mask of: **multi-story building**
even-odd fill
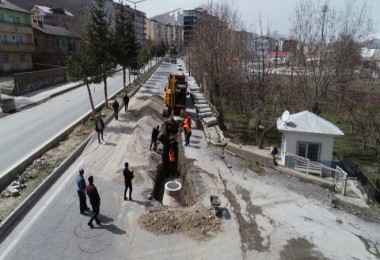
[[[136,36],[137,43],[142,46],[145,42],[146,34],[145,20],[146,22],[146,14],[136,9],[131,8],[129,5],[124,5],[124,12],[127,18],[129,18],[133,23]],[[121,4],[119,3],[113,2],[113,6],[116,12],[121,10]]]
[[[68,11],[62,8],[56,8],[44,6],[34,5],[34,6],[31,11],[32,17],[32,21],[36,23],[41,22],[44,24],[49,25],[61,27],[68,29],[71,27],[74,21],[74,16]]]
[[[191,34],[196,24],[200,19],[203,12],[204,12],[202,8],[197,8],[193,10],[184,10],[183,13],[184,17],[183,28],[183,34],[184,46],[186,47],[188,44],[191,38]]]
[[[32,63],[32,52],[34,51],[33,36],[33,31],[31,21],[31,14],[30,12],[4,0],[0,0],[0,5],[0,72],[10,72],[31,70],[33,66]]]
[[[80,37],[74,34],[74,33],[63,27],[53,26],[45,24],[44,25],[40,20],[37,24],[33,22],[33,27],[35,50],[33,54],[33,59],[34,63],[41,63],[46,64],[59,65],[63,66],[67,55],[74,51],[80,39]]]

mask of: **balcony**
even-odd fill
[[[33,43],[29,42],[17,42],[19,43],[13,42],[6,42],[2,41],[4,42],[0,42],[0,49],[1,51],[20,52],[29,52],[34,51],[35,48]]]

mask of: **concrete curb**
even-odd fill
[[[93,136],[92,134],[74,151],[70,155],[59,167],[55,169],[51,175],[46,179],[16,208],[6,219],[1,222],[0,227],[0,241],[2,241],[6,236],[16,225],[17,221],[22,220],[25,215],[24,213],[28,212],[37,201],[41,198],[43,193],[49,189],[52,185],[70,166],[78,156],[82,153],[86,146]]]
[[[0,223],[0,242],[11,232],[16,225],[18,221],[22,220],[24,216],[41,197],[44,192],[49,189],[52,185],[70,166],[79,156],[84,150],[88,143],[93,137],[96,134],[94,130],[91,135],[74,151],[70,155],[61,165],[52,172],[49,177],[42,182],[7,218]],[[27,158],[5,174],[1,179],[1,186],[4,186],[4,178],[11,178],[12,173],[19,172],[22,167],[25,167],[41,156],[47,151],[57,144],[60,141],[67,137],[76,126],[90,117],[93,111],[90,111],[84,114],[77,122],[70,126],[33,152]],[[132,91],[131,96],[133,96],[152,74],[155,72],[162,62],[161,60],[152,67],[156,67],[141,84]],[[106,125],[114,119],[114,114],[112,113],[103,121]],[[125,88],[124,87],[112,94],[108,100],[115,98],[116,94]],[[98,111],[106,104],[103,102],[94,109]],[[160,64],[157,67],[156,64]]]

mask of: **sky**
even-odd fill
[[[265,28],[269,23],[269,27],[273,30],[276,30],[285,34],[288,34],[290,25],[289,18],[293,13],[295,7],[299,0],[232,0],[238,13],[240,13],[242,20],[247,27],[257,25],[257,18],[260,13]],[[148,18],[180,8],[187,9],[193,9],[207,2],[207,0],[146,0],[136,4],[136,8],[141,11],[145,12]],[[368,5],[372,7],[372,17],[375,23],[375,32],[380,35],[380,0],[366,0]],[[346,0],[331,0],[327,2],[329,6],[333,6],[337,8],[341,8]],[[129,5],[134,8],[134,4],[125,0],[124,3]],[[356,0],[356,4],[362,4],[365,0]],[[137,3],[140,0],[130,0]],[[224,0],[213,0],[216,2]],[[316,3],[319,0],[315,0]]]

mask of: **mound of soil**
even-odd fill
[[[157,235],[168,234],[183,234],[197,240],[204,240],[213,238],[221,228],[221,220],[215,216],[214,212],[200,205],[195,205],[188,208],[170,208],[144,214],[140,216],[139,221],[140,226],[147,231],[154,233]]]

